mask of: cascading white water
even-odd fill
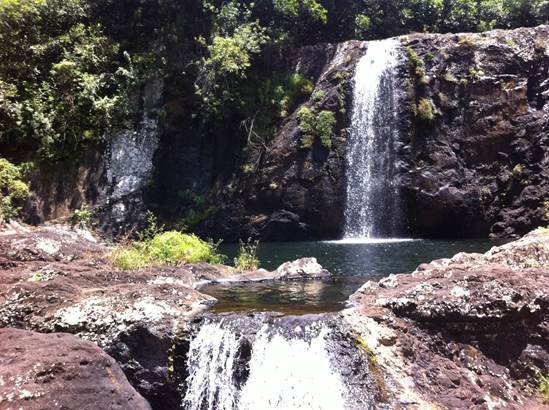
[[[214,409],[223,410],[232,410],[236,408],[238,396],[233,377],[234,362],[238,352],[240,343],[235,333],[224,330],[219,323],[212,323],[203,326],[191,343],[188,357],[187,366],[190,372],[187,381],[188,388],[184,400],[184,408],[190,410]]]
[[[346,165],[347,188],[346,194],[344,238],[375,238],[396,236],[399,232],[400,208],[398,190],[394,181],[395,169],[395,143],[398,138],[398,110],[399,94],[395,82],[401,44],[396,39],[368,42],[366,53],[357,64],[354,82],[353,105],[351,128],[347,146]]]
[[[315,335],[306,338],[307,329],[298,328],[296,333],[301,334],[303,338],[284,335],[268,325],[264,325],[255,338],[251,347],[251,356],[248,363],[249,374],[243,385],[239,387],[239,381],[235,379],[235,365],[239,362],[241,339],[231,328],[224,328],[222,322],[204,324],[195,338],[191,341],[187,364],[189,374],[186,381],[187,390],[183,400],[185,409],[194,410],[269,410],[273,409],[314,410],[344,410],[346,389],[338,373],[333,371],[330,362],[325,338],[330,330],[323,328]]]

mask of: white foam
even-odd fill
[[[373,238],[363,237],[361,238],[347,238],[336,240],[324,241],[325,243],[340,244],[375,244],[392,243],[409,242],[422,241],[422,239],[406,238]]]

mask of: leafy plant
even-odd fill
[[[325,110],[318,112],[316,108],[311,108],[304,106],[300,108],[297,114],[300,130],[302,134],[301,147],[304,148],[309,148],[313,145],[315,138],[319,138],[323,146],[330,149],[332,144],[331,140],[336,122],[335,114],[331,111]]]
[[[143,242],[148,241],[161,234],[164,230],[164,226],[158,224],[158,220],[155,214],[152,211],[148,210],[146,212],[146,228],[139,232],[138,235],[139,241]]]
[[[102,26],[97,23],[89,23],[90,13],[87,2],[80,0],[11,0],[0,3],[0,39],[0,119],[0,138],[24,143],[34,147],[42,158],[55,160],[67,157],[91,142],[100,140],[117,122],[116,118],[123,115],[128,89],[135,79],[130,55],[119,53],[119,45],[106,35]]]
[[[258,241],[254,241],[249,239],[249,240],[245,242],[241,240],[239,242],[239,247],[238,256],[234,260],[234,264],[236,268],[240,271],[249,271],[258,270],[260,262],[257,256],[257,250],[259,243]]]
[[[538,390],[542,398],[542,399],[545,403],[549,403],[549,374],[547,375],[541,374],[543,373],[538,373]]]
[[[71,224],[74,226],[90,227],[92,223],[93,211],[87,204],[83,204],[80,208],[75,210],[71,216]]]
[[[29,187],[22,179],[22,174],[20,168],[10,162],[6,159],[0,157],[0,222],[4,221],[8,221],[18,215],[20,211],[20,206],[17,206],[29,196]]]
[[[417,108],[417,116],[422,120],[428,122],[432,121],[434,118],[434,112],[432,104],[429,99],[425,98],[421,98],[418,103]]]

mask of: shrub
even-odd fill
[[[152,265],[176,265],[180,263],[195,263],[199,262],[218,263],[222,263],[225,257],[217,252],[217,244],[210,242],[203,241],[194,234],[186,234],[176,231],[170,231],[155,235],[152,239],[144,241],[138,241],[119,247],[112,252],[110,256],[111,262],[116,266],[122,269],[137,269]]]
[[[85,203],[80,209],[75,210],[71,216],[71,225],[76,226],[90,227],[92,223],[93,212],[91,208]]]
[[[29,195],[29,187],[22,179],[21,169],[4,158],[0,158],[0,221],[8,221],[18,215],[20,211],[20,207],[16,204],[26,199]]]
[[[318,114],[317,121],[316,130],[320,138],[322,145],[327,148],[331,148],[331,139],[333,132],[334,127],[336,123],[336,119],[334,113],[330,111],[324,110]]]
[[[426,121],[432,121],[434,118],[434,113],[432,105],[430,101],[426,98],[421,98],[417,106],[417,114],[420,119]]]
[[[234,260],[235,267],[240,271],[248,271],[257,270],[259,267],[259,260],[257,256],[257,249],[259,242],[249,240],[245,242],[241,240],[239,243],[239,251],[238,255]]]
[[[336,122],[335,114],[331,111],[325,110],[318,112],[313,108],[303,106],[297,113],[300,131],[302,132],[302,137],[301,148],[308,148],[312,147],[315,138],[319,138],[323,146],[327,148],[331,148],[331,140]]]

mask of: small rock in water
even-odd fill
[[[290,262],[283,263],[276,269],[277,277],[284,279],[311,278],[309,279],[328,277],[332,275],[319,264],[316,258],[311,257],[309,258],[303,258]]]

